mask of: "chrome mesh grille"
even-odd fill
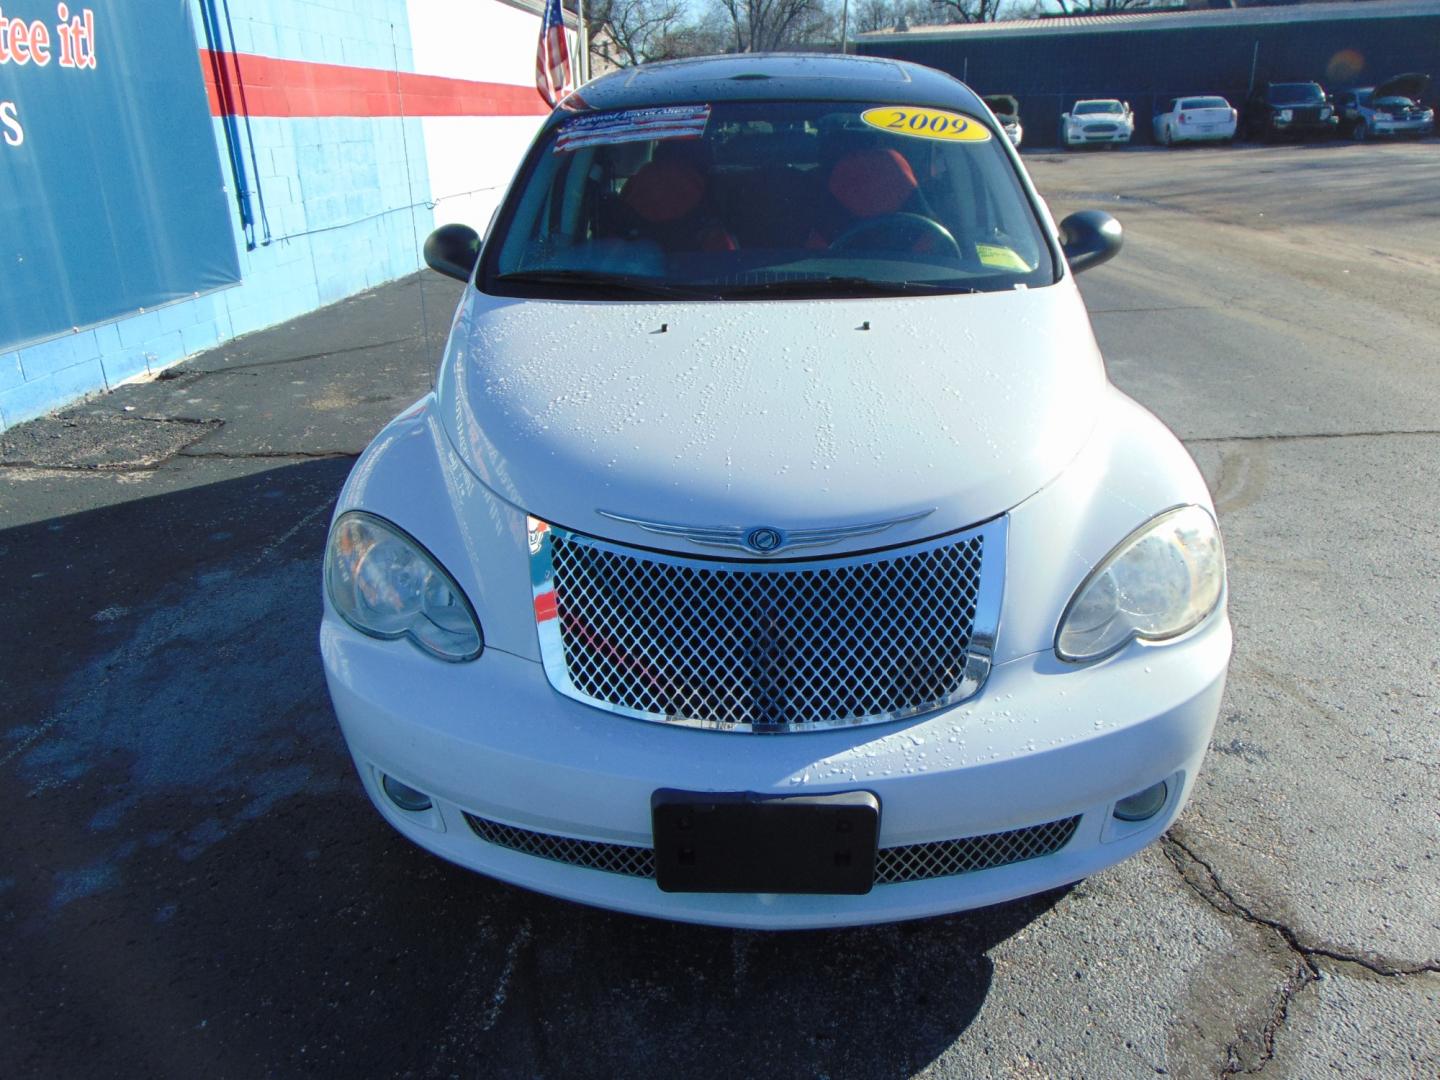
[[[653,878],[655,874],[653,849],[640,847],[565,837],[513,827],[466,813],[464,818],[477,836],[490,843],[523,853],[571,865],[581,866],[629,876]]]
[[[791,564],[738,563],[663,557],[552,529],[547,540],[548,565],[541,581],[554,593],[536,593],[546,671],[561,692],[628,715],[730,730],[786,731],[896,719],[938,708],[974,693],[988,670],[989,635],[977,622],[986,534],[984,530],[903,551]]]
[[[881,849],[877,854],[875,880],[877,884],[913,881],[953,875],[1025,861],[1058,851],[1068,843],[1078,824],[1080,817],[1076,816],[1035,826],[963,839],[932,842]]]
[[[1080,821],[1079,815],[1034,826],[980,836],[879,849],[876,856],[875,881],[876,885],[911,882],[993,868],[1053,854],[1069,843]],[[478,837],[492,844],[553,861],[635,877],[654,878],[654,854],[651,848],[563,837],[510,826],[466,813],[464,818]]]

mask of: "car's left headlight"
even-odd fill
[[[1203,621],[1216,607],[1225,584],[1224,554],[1218,529],[1210,513],[1198,505],[1175,508],[1154,518],[1117,545],[1076,590],[1059,623],[1054,649],[1061,659],[1075,662],[1095,660],[1111,654],[1133,639],[1161,640],[1181,635]]]
[[[343,514],[332,528],[326,552],[324,576],[330,601],[346,622],[364,634],[383,639],[408,638],[423,650],[446,661],[467,661],[479,657],[484,644],[482,631],[466,597],[437,561],[419,544],[395,525],[368,513],[353,511]]]

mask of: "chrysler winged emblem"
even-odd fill
[[[795,548],[828,545],[848,538],[878,533],[899,524],[917,520],[933,513],[934,507],[917,512],[879,521],[822,528],[785,530],[772,526],[696,526],[646,520],[605,510],[596,510],[601,516],[632,525],[656,534],[683,538],[700,545],[731,547],[764,556]]]

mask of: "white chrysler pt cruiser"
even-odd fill
[[[335,709],[364,786],[381,814],[410,840],[458,864],[533,890],[618,910],[735,927],[798,928],[879,922],[964,910],[1068,884],[1137,852],[1173,822],[1191,792],[1217,715],[1231,649],[1222,547],[1206,485],[1184,448],[1158,420],[1109,384],[1073,275],[1119,250],[1120,227],[1093,211],[1054,224],[1009,142],[979,99],[951,77],[914,65],[856,57],[748,56],[658,64],[607,75],[568,97],[542,127],[485,236],[447,225],[426,241],[427,263],[466,282],[433,391],[387,425],[356,464],[339,499],[325,558],[321,650]]]

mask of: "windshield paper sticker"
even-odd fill
[[[701,105],[661,107],[627,110],[580,117],[567,121],[561,127],[554,146],[555,152],[573,151],[585,146],[656,140],[701,138],[712,110],[709,104]]]
[[[990,131],[982,123],[956,113],[927,108],[888,106],[866,110],[860,117],[867,125],[881,130],[914,137],[946,141],[983,142],[991,138]]]

